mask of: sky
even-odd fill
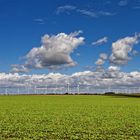
[[[98,81],[111,80],[114,78],[117,82],[113,86],[118,87],[122,82],[127,86],[137,86],[140,81],[136,78],[140,77],[140,62],[139,64],[140,56],[140,19],[139,21],[140,13],[140,0],[68,0],[0,0],[0,68],[0,80],[6,79],[4,84],[17,77],[17,82],[12,81],[16,86],[18,81],[27,76],[28,78],[23,83],[35,76],[40,78],[44,75],[49,77],[51,74],[52,81],[49,83],[53,83],[54,79],[59,77],[67,77],[67,81],[71,81],[73,76],[78,78],[84,75],[84,79],[80,83],[89,85],[92,80],[97,80],[99,86],[103,87],[106,86]],[[124,77],[130,79],[130,83],[123,81]],[[117,75],[123,75],[119,82],[120,77]],[[71,82],[72,86],[77,82]],[[114,75],[113,78],[108,75]],[[92,77],[94,79],[87,79]]]

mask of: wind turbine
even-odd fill
[[[34,86],[35,94],[37,93],[36,85]]]
[[[87,85],[85,93],[87,92],[89,94],[90,93],[89,90],[89,85]]]
[[[70,86],[69,88],[70,84],[68,81],[67,86],[67,92],[69,95],[70,91]]]
[[[36,83],[35,85],[33,80],[32,82],[34,90],[34,94],[38,93],[37,92],[36,87]]]
[[[55,94],[57,94],[57,79],[55,79],[55,84],[56,82],[55,89]]]
[[[45,91],[46,95],[48,92],[48,88],[46,84],[46,93]]]
[[[18,93],[17,91],[18,95],[20,93],[19,88],[18,86]]]
[[[25,83],[25,85],[27,89],[27,93],[29,96],[30,92],[29,94],[31,86],[31,84],[30,80],[31,82],[30,78],[27,82],[27,86]]]
[[[109,83],[108,90],[108,92],[111,92],[111,88]]]
[[[78,81],[77,88],[77,93],[80,94],[80,86]]]
[[[27,93],[29,96],[29,92],[30,86],[29,88],[30,84],[31,83],[28,83],[27,88]]]
[[[5,95],[7,95],[8,91],[7,92],[7,88],[5,88]]]

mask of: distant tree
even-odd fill
[[[115,95],[115,92],[106,92],[105,95]]]

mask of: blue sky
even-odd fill
[[[120,39],[127,37],[131,37],[135,36],[135,33],[140,33],[140,19],[139,21],[140,13],[140,0],[82,0],[84,1],[78,0],[27,0],[0,0],[0,20],[1,18],[0,27],[0,72],[5,72],[7,73],[11,71],[11,65],[15,64],[19,65],[24,63],[24,57],[35,47],[41,47],[41,39],[45,34],[52,35],[56,35],[60,33],[64,33],[68,35],[73,32],[81,30],[83,32],[79,34],[80,37],[84,37],[84,43],[79,45],[70,55],[73,61],[77,62],[77,65],[63,69],[59,70],[60,73],[72,73],[80,71],[84,71],[86,66],[96,67],[95,63],[98,59],[101,53],[105,53],[109,56],[104,65],[102,66],[106,68],[110,66],[109,57],[112,52],[112,43]],[[139,54],[140,50],[139,43],[133,45],[133,50],[137,51],[136,55],[131,57],[131,60],[127,61],[127,63],[119,65],[122,71],[126,72],[130,72],[136,70],[140,71],[140,64],[139,62],[140,58]],[[44,67],[40,69],[36,68],[32,68],[29,73],[48,73],[51,71],[55,71],[57,70],[48,70],[48,67]],[[103,42],[99,45],[92,45],[92,42],[95,42],[104,37],[107,37],[107,42]]]

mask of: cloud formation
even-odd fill
[[[120,71],[120,67],[114,66],[109,66],[108,69],[108,71]]]
[[[100,54],[98,60],[94,63],[98,66],[102,66],[105,62],[107,60],[108,56],[106,53],[102,53]]]
[[[114,13],[113,13],[106,11],[95,11],[86,9],[82,9],[72,5],[63,5],[65,6],[61,6],[57,8],[56,13],[56,14],[65,13],[63,12],[67,13],[72,12],[72,11],[78,13],[82,15],[88,16],[94,18],[102,16],[112,16],[116,14]]]
[[[135,36],[130,37],[126,37],[122,39],[117,40],[117,41],[112,44],[112,53],[110,57],[110,59],[109,57],[111,63],[119,65],[123,65],[127,63],[131,58],[131,54],[133,51],[133,49],[134,45],[138,44],[140,40],[140,34],[135,34]]]
[[[25,57],[25,63],[22,65],[13,65],[13,67],[12,71],[19,72],[31,69],[41,69],[45,68],[50,69],[59,69],[68,67],[72,67],[76,65],[76,62],[72,59],[70,55],[74,52],[75,49],[84,43],[84,39],[83,37],[79,37],[79,35],[81,32],[82,31],[77,31],[69,34],[61,33],[60,33],[56,35],[51,35],[51,36],[47,34],[43,36],[41,41],[42,45],[39,47],[34,48],[29,51],[29,52]]]
[[[68,82],[70,87],[71,91],[76,92],[77,84],[78,86],[79,83],[81,92],[88,92],[87,88],[90,89],[90,92],[97,92],[97,89],[107,89],[110,87],[113,89],[135,89],[133,88],[139,89],[140,81],[140,72],[138,71],[134,71],[129,73],[121,72],[119,67],[114,66],[110,66],[108,69],[100,71],[89,71],[77,72],[70,75],[62,74],[58,73],[40,74],[42,75],[36,74],[30,75],[22,74],[22,75],[15,73],[14,74],[10,73],[8,74],[4,73],[0,73],[0,85],[1,89],[8,87],[11,88],[17,88],[17,87],[25,89],[26,88],[32,88],[32,93],[35,86],[38,89],[47,87],[48,91],[52,93],[53,90],[56,89],[58,93],[61,89],[64,92],[66,92]]]
[[[97,40],[98,41],[92,42],[93,47],[94,46],[99,46],[108,42],[108,37],[104,37]]]
[[[18,73],[24,73],[29,72],[29,69],[23,65],[22,65],[14,64],[16,65],[11,65],[12,69],[11,72]]]
[[[57,14],[59,14],[66,11],[67,10],[75,10],[77,8],[75,6],[71,5],[63,5],[65,6],[61,6],[57,8],[56,13]]]

